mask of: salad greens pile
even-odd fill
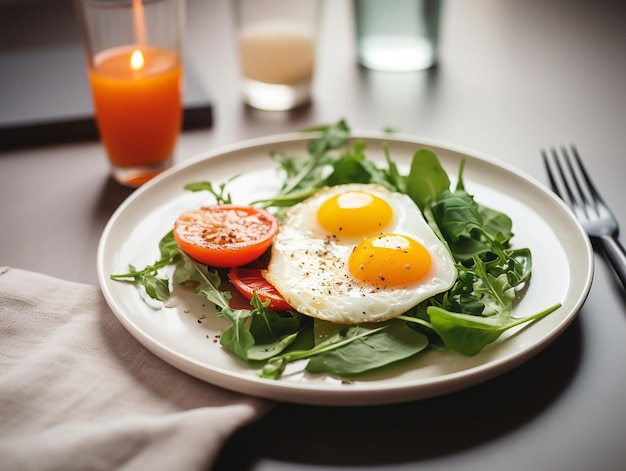
[[[513,306],[531,279],[532,257],[528,248],[511,248],[512,222],[507,215],[477,203],[465,188],[463,178],[464,160],[460,164],[456,186],[451,188],[450,180],[434,152],[424,147],[414,153],[408,175],[401,174],[385,146],[386,167],[379,166],[365,157],[366,146],[362,141],[350,142],[350,129],[344,120],[335,124],[306,129],[316,135],[308,143],[306,156],[292,156],[273,151],[270,156],[279,166],[285,177],[277,195],[273,198],[255,201],[250,204],[271,209],[281,219],[286,209],[310,196],[323,187],[349,183],[376,183],[411,197],[435,233],[449,249],[456,262],[458,277],[451,289],[427,299],[399,317],[382,323],[351,326],[338,325],[305,316],[295,311],[274,312],[254,294],[249,309],[230,308],[231,291],[221,288],[225,272],[198,263],[180,250],[170,230],[159,242],[160,260],[140,270],[131,265],[128,273],[111,275],[113,279],[132,282],[144,287],[150,298],[165,301],[170,295],[170,285],[196,282],[195,294],[206,297],[216,308],[216,315],[228,318],[232,324],[220,336],[221,346],[259,370],[259,377],[278,379],[290,362],[308,359],[305,369],[312,373],[324,373],[347,377],[378,368],[412,356],[428,347],[455,351],[465,355],[475,355],[510,328],[545,317],[561,305],[556,304],[540,312],[521,318],[512,317]],[[219,204],[230,202],[230,195],[226,193],[227,182],[216,186],[206,181],[187,184],[185,188],[191,191],[209,191]],[[167,265],[175,265],[171,280],[160,275],[160,270]]]

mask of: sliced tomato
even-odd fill
[[[226,205],[216,205],[186,212],[180,215],[174,224],[173,235],[181,249],[191,257],[200,262],[210,266],[223,268],[241,266],[257,259],[269,248],[278,230],[278,219],[264,209],[244,206]]]
[[[271,283],[268,282],[262,275],[262,270],[259,268],[232,268],[228,274],[228,278],[236,289],[245,297],[249,300],[251,300],[255,291],[261,301],[265,301],[269,299],[270,303],[268,307],[275,311],[284,311],[293,309]]]

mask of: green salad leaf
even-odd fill
[[[406,322],[394,320],[384,323],[384,329],[379,329],[380,325],[359,326],[360,330],[367,329],[374,332],[369,335],[364,336],[340,348],[326,350],[311,358],[307,364],[306,370],[313,373],[329,373],[342,376],[348,376],[358,374],[373,369],[381,367],[412,356],[426,348],[429,342],[425,335],[409,327]],[[339,328],[336,336],[347,335],[350,329]]]
[[[414,154],[411,165],[410,172],[405,178],[406,192],[418,206],[423,211],[434,202],[439,200],[443,194],[447,193],[450,183],[449,177],[441,165],[437,157],[432,150],[423,148],[419,150]],[[400,192],[400,187],[395,189]]]
[[[160,259],[151,265],[146,266],[142,269],[138,270],[133,265],[129,265],[129,272],[120,274],[111,274],[110,278],[116,280],[130,282],[142,286],[145,290],[147,295],[156,300],[161,301],[165,301],[170,297],[169,279],[165,277],[161,277],[159,273],[161,269],[176,262],[180,255],[180,251],[171,231],[159,241]]]
[[[381,165],[367,159],[365,142],[350,139],[350,130],[346,122],[342,120],[334,124],[314,127],[303,131],[315,134],[308,143],[305,154],[296,156],[271,151],[270,156],[283,174],[283,181],[275,197],[250,203],[271,209],[280,218],[286,209],[302,201],[324,187],[350,183],[376,183],[394,191],[408,194],[422,212],[427,222],[455,259],[458,276],[451,288],[424,301],[397,318],[382,323],[350,326],[337,325],[305,316],[295,311],[274,312],[254,294],[247,309],[230,308],[231,293],[222,287],[222,271],[195,262],[179,248],[171,231],[162,238],[159,245],[161,259],[139,270],[130,264],[128,273],[111,275],[112,279],[133,283],[143,287],[150,298],[165,301],[170,295],[170,281],[174,285],[192,282],[196,284],[194,293],[204,297],[216,306],[216,315],[229,319],[231,324],[220,336],[221,346],[259,371],[259,376],[270,379],[279,378],[291,362],[306,360],[307,372],[349,377],[380,368],[413,356],[427,348],[451,350],[466,355],[475,355],[510,329],[541,319],[560,307],[559,302],[539,312],[520,318],[513,317],[514,306],[530,282],[532,271],[532,256],[529,248],[515,248],[511,244],[514,235],[512,221],[505,213],[478,203],[466,189],[463,177],[465,161],[460,162],[456,186],[452,187],[450,178],[432,149],[420,148],[414,153],[407,173],[403,175],[384,144],[385,164]],[[217,185],[206,181],[190,183],[184,187],[190,191],[207,191],[214,196],[217,204],[229,203],[231,198],[225,187],[230,180]],[[170,280],[159,273],[162,268],[174,265],[175,269]]]

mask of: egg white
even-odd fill
[[[407,195],[390,191],[383,186],[370,184],[349,184],[325,188],[306,200],[290,208],[273,243],[271,259],[265,274],[267,280],[272,283],[292,307],[303,314],[339,324],[354,324],[385,321],[402,314],[420,302],[451,287],[456,279],[457,272],[451,255],[426,222],[420,210]],[[410,285],[387,288],[378,288],[354,277],[348,268],[348,258],[357,244],[365,238],[376,234],[354,237],[339,237],[331,234],[319,225],[317,214],[322,203],[336,194],[356,190],[367,191],[385,200],[393,210],[392,221],[380,232],[406,235],[421,243],[430,253],[432,264],[430,271],[421,281]]]

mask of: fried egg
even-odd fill
[[[265,276],[293,308],[303,314],[339,324],[353,324],[384,321],[402,314],[420,302],[451,287],[456,279],[457,272],[451,255],[426,222],[421,212],[409,196],[389,190],[382,186],[373,184],[348,184],[325,188],[289,210],[274,241],[269,264]]]

